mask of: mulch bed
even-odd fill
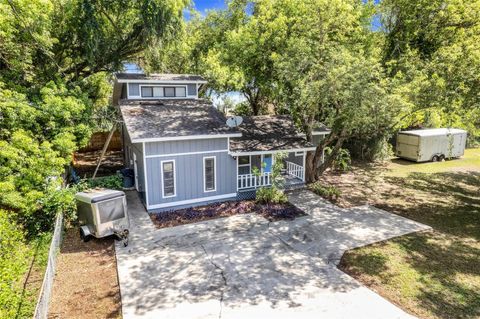
[[[252,200],[246,200],[242,201],[231,201],[196,207],[156,213],[151,213],[150,216],[157,228],[163,228],[198,222],[213,219],[241,214],[256,213],[270,221],[288,220],[307,215],[301,210],[290,203],[282,204],[259,204]]]

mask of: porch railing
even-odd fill
[[[299,179],[304,180],[304,168],[301,166],[292,162],[286,161],[285,161],[288,174]]]
[[[267,173],[263,173],[258,176],[254,174],[248,174],[238,175],[238,179],[237,181],[239,190],[246,189],[254,188],[255,189],[259,187],[266,186],[271,186],[271,173],[269,172]]]

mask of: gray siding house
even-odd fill
[[[225,116],[209,102],[198,98],[199,89],[207,82],[201,77],[193,75],[157,74],[150,75],[121,73],[116,75],[113,96],[113,100],[119,109],[123,120],[122,131],[124,146],[125,165],[134,169],[136,191],[140,193],[145,207],[150,211],[162,211],[245,197],[255,191],[258,187],[271,185],[270,176],[275,152],[287,152],[288,156],[284,161],[284,177],[286,186],[305,184],[305,162],[306,152],[315,150],[315,145],[307,142],[304,136],[297,131],[290,116],[259,116],[245,117],[242,124],[236,127],[228,127]],[[320,126],[314,133],[316,142],[330,132],[326,127]],[[252,167],[257,167],[261,172],[260,176],[253,175]]]

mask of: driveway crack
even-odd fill
[[[222,317],[223,306],[224,294],[224,290],[228,285],[228,281],[223,268],[213,261],[213,254],[210,256],[203,245],[200,245],[202,248],[209,261],[214,267],[220,271],[221,279],[222,277],[223,284],[220,290],[220,297],[219,301],[220,305],[220,309],[218,318],[221,319]]]

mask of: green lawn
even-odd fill
[[[468,150],[462,159],[438,163],[414,164],[396,160],[385,166],[357,166],[349,174],[325,176],[325,182],[338,186],[342,191],[340,205],[348,206],[368,203],[392,212],[432,226],[433,231],[409,235],[347,252],[343,258],[340,267],[347,272],[405,310],[422,318],[480,318],[480,149]]]
[[[391,176],[398,176],[405,177],[412,173],[437,173],[459,171],[478,171],[480,167],[480,147],[475,149],[469,149],[465,150],[465,154],[461,158],[453,160],[449,160],[442,162],[435,162],[418,163],[402,160],[393,160],[388,167],[388,171],[384,174]]]

